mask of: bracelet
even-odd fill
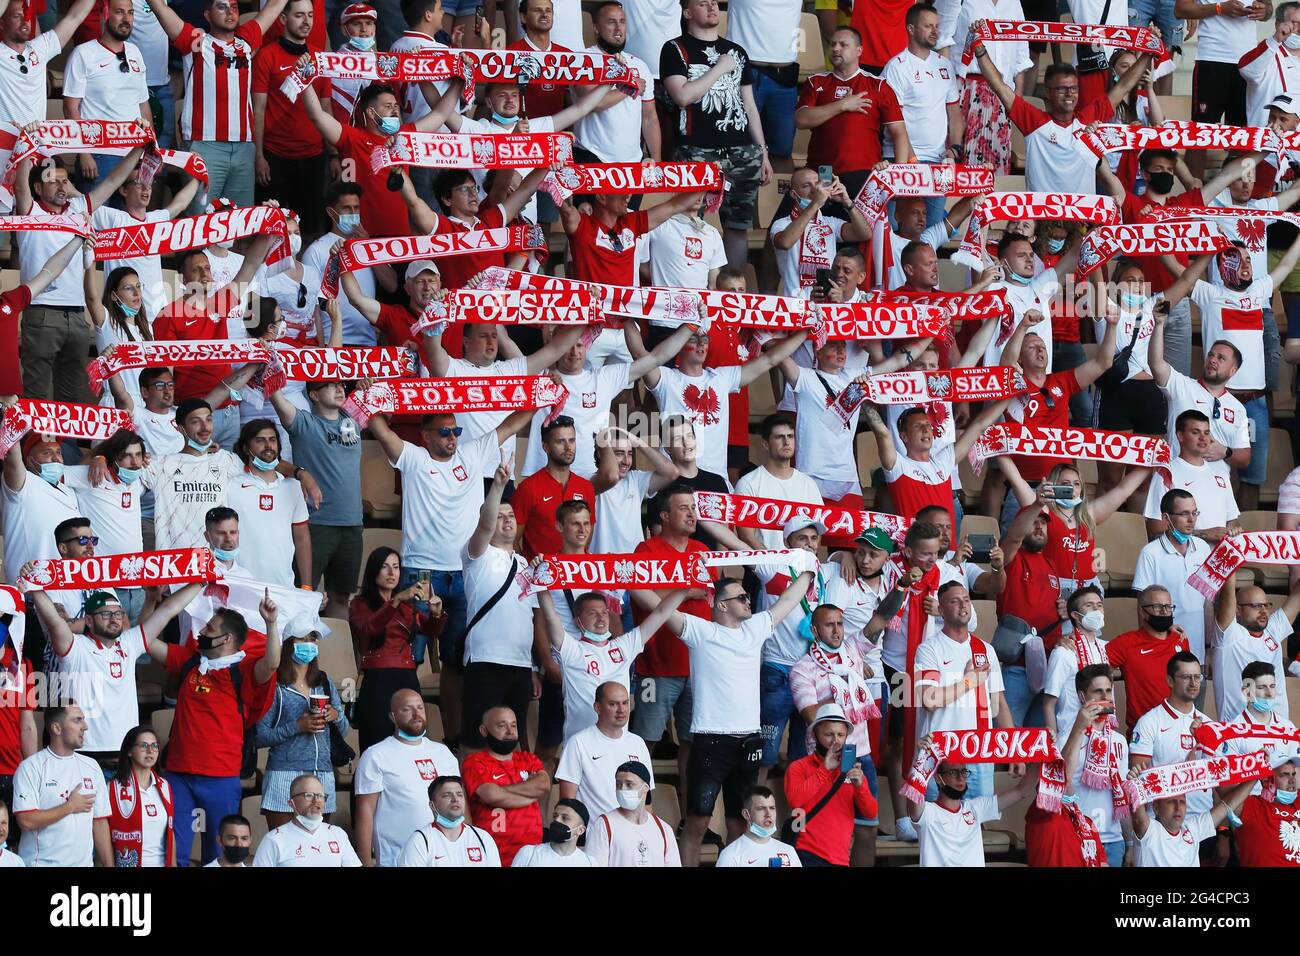
[[[964,677],[962,683],[966,690],[970,690],[974,685],[973,681],[970,678]]]
[[[293,474],[293,478],[297,479],[300,473],[304,472],[305,469],[301,466],[299,466],[294,469]]]

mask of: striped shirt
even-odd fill
[[[255,20],[238,26],[232,42],[223,42],[187,24],[172,43],[183,55],[183,70],[185,78],[185,93],[181,116],[182,138],[191,141],[243,142],[252,140],[251,79],[253,56],[262,43],[262,32]]]

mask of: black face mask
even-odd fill
[[[965,790],[959,790],[945,784],[940,784],[939,789],[942,794],[950,799],[961,801],[965,796]]]
[[[222,845],[222,855],[225,861],[232,864],[238,864],[244,862],[248,857],[250,853],[250,847],[246,846],[236,846]]]
[[[545,833],[545,838],[548,843],[555,843],[559,844],[566,843],[571,839],[572,831],[570,827],[562,822],[558,821],[553,821],[548,826]]]
[[[596,39],[596,45],[606,53],[610,55],[616,55],[624,51],[625,44],[615,44],[605,41],[598,36]]]
[[[817,755],[824,758],[828,752],[828,748],[816,742],[814,749]]]
[[[493,752],[500,755],[506,755],[512,753],[516,748],[518,744],[518,740],[506,739],[499,739],[488,735],[485,739],[488,747]]]
[[[1172,191],[1174,184],[1174,175],[1170,172],[1152,172],[1145,177],[1150,190],[1161,195],[1167,195]]]
[[[212,650],[218,642],[224,638],[224,635],[209,637],[201,635],[196,635],[196,643],[199,649],[204,650]]]
[[[1153,631],[1167,632],[1173,627],[1174,619],[1172,615],[1166,614],[1158,615],[1152,614],[1148,616],[1148,625]]]

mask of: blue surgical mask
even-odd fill
[[[1009,269],[1005,269],[1004,273],[1007,280],[1018,285],[1027,285],[1032,281],[1032,277],[1023,277]]]
[[[1132,309],[1140,309],[1145,303],[1147,297],[1139,293],[1126,291],[1121,293],[1120,300],[1122,306]]]
[[[1295,803],[1297,796],[1297,791],[1285,791],[1278,789],[1275,794],[1274,802],[1284,806],[1288,806]]]
[[[127,484],[131,484],[137,481],[142,473],[142,469],[134,469],[119,467],[117,470],[117,475],[120,481]]]
[[[494,110],[492,113],[492,121],[499,125],[508,126],[516,124],[520,120],[518,116],[511,117],[502,115]]]
[[[1078,801],[1078,797],[1074,794],[1070,793],[1063,793],[1060,798],[1062,803],[1069,804],[1073,804],[1077,805]]]
[[[201,453],[206,453],[212,444],[211,440],[204,443],[199,443],[191,439],[187,438],[186,443],[189,448]]]
[[[399,728],[396,728],[396,735],[401,739],[405,741],[412,742],[418,741],[424,739],[424,734],[410,734]]]
[[[380,117],[378,121],[379,131],[385,135],[393,135],[400,131],[401,123],[400,117],[387,116],[389,117]]]
[[[811,198],[795,195],[793,198],[794,203],[798,210],[802,211],[810,205]]]
[[[748,828],[751,833],[760,839],[769,839],[776,833],[776,826],[768,827],[763,827],[755,822],[751,822]]]
[[[444,828],[451,829],[461,825],[465,819],[463,815],[453,818],[446,817],[440,813],[436,813],[435,818],[438,825]]]
[[[1062,251],[1065,245],[1065,238],[1047,238],[1047,250],[1052,253],[1058,253]]]
[[[270,472],[276,470],[280,461],[278,457],[270,463],[254,456],[251,461],[255,469],[264,472]]]
[[[239,552],[239,548],[229,550],[218,548],[214,546],[210,549],[218,560],[229,562],[235,561]]]
[[[349,213],[345,214],[340,214],[338,218],[338,230],[341,235],[347,236],[352,234],[361,226],[361,217],[359,213]]]
[[[131,307],[119,298],[115,297],[114,301],[128,318],[133,318],[137,316],[140,310],[138,307]]]
[[[64,472],[64,464],[61,462],[47,462],[40,465],[40,477],[48,482],[52,485],[57,485],[62,479]]]
[[[309,664],[317,659],[319,649],[317,644],[313,642],[302,642],[293,644],[292,653],[293,660],[298,663],[305,664]]]
[[[817,646],[825,653],[838,655],[841,649],[836,647],[832,647],[823,642],[818,639]]]
[[[1283,39],[1283,45],[1289,50],[1300,50],[1300,34],[1292,33]]]
[[[350,38],[349,43],[354,49],[365,52],[375,49],[376,43],[375,37],[362,37],[358,36]]]
[[[1262,698],[1256,697],[1251,703],[1251,707],[1261,713],[1269,713],[1273,712],[1276,702],[1275,698]]]
[[[1191,534],[1184,533],[1171,527],[1169,530],[1171,535],[1178,544],[1185,544],[1191,539]]]
[[[1083,501],[1080,497],[1072,497],[1070,498],[1059,498],[1055,499],[1055,503],[1059,506],[1067,510],[1075,508]]]

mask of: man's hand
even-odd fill
[[[532,699],[536,700],[540,699],[543,690],[541,676],[540,672],[531,672],[531,695]]]
[[[323,493],[316,481],[309,472],[304,470],[299,472],[299,480],[303,494],[314,509],[319,509],[323,501]]]
[[[1106,715],[1105,711],[1109,711],[1109,706],[1103,702],[1095,701],[1080,708],[1076,716],[1075,727],[1085,727]]]
[[[862,93],[855,93],[844,97],[838,101],[838,106],[841,113],[854,112],[869,115],[870,110],[868,109],[869,101],[868,97]]]
[[[268,588],[266,588],[262,599],[259,605],[259,613],[265,622],[269,625],[275,623],[278,615],[278,608],[271,596]]]
[[[940,616],[940,610],[937,599],[937,595],[932,593],[926,596],[923,603],[923,607],[924,613],[930,616]]]
[[[860,767],[856,763],[846,775],[846,783],[856,787],[862,786],[865,781],[865,777]]]
[[[953,559],[949,562],[955,567],[959,567],[964,563],[969,561],[974,552],[973,546],[970,543],[968,536],[963,536],[958,549],[954,554]]]
[[[972,682],[975,688],[982,685],[987,681],[990,671],[986,668],[976,668],[972,659],[967,661],[966,665],[963,672],[963,681],[968,680]]]
[[[992,571],[999,572],[1003,570],[1004,564],[1004,554],[999,544],[995,544],[990,550],[989,566]]]
[[[1219,11],[1218,15],[1233,18],[1250,17],[1253,9],[1257,4],[1253,4],[1248,6],[1240,2],[1240,0],[1227,0],[1219,5]],[[1259,17],[1251,17],[1255,20]]]
[[[96,162],[93,156],[88,153],[83,153],[78,156],[77,163],[78,172],[84,179],[94,179],[98,177],[98,170]]]
[[[255,170],[256,182],[260,185],[265,186],[269,186],[271,182],[271,173],[269,164],[264,155],[259,154],[255,158]]]
[[[501,459],[493,477],[493,482],[494,486],[502,488],[511,480],[513,473],[514,455],[502,452]]]
[[[69,808],[69,812],[77,814],[90,812],[93,808],[95,800],[93,793],[84,793],[81,789],[82,784],[78,783],[69,794],[64,804]]]
[[[839,768],[842,749],[842,745],[828,750],[823,761],[825,768],[829,770],[835,770]]]
[[[728,73],[738,69],[739,65],[736,59],[730,52],[726,52],[716,61],[715,66],[721,68],[722,73]]]

